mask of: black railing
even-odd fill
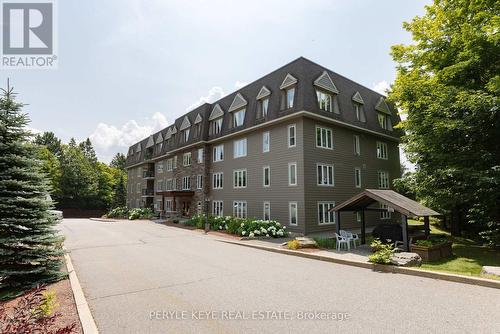
[[[154,170],[146,170],[148,171],[143,171],[143,178],[153,178],[155,175]]]
[[[142,195],[145,196],[154,196],[154,189],[150,189],[148,188],[146,189],[142,189]]]

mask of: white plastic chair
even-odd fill
[[[336,233],[335,232],[336,243],[336,247],[337,251],[340,251],[341,248],[345,248],[348,250],[350,250],[350,242],[346,237],[339,235]]]
[[[348,240],[349,244],[352,242],[354,247],[355,249],[356,247],[356,241],[360,240],[359,239],[358,235],[344,230],[340,230],[340,235]]]

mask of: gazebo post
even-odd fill
[[[428,237],[430,233],[430,229],[429,216],[424,216],[424,227],[426,239]]]
[[[409,251],[408,237],[408,233],[407,216],[403,214],[402,215],[402,234],[403,238],[404,246],[405,251]]]
[[[365,244],[366,242],[366,231],[365,216],[365,212],[364,207],[361,211],[361,244]]]
[[[336,216],[337,220],[337,225],[336,223],[337,228],[336,230],[337,234],[341,235],[340,234],[340,228],[341,230],[340,223],[340,210],[336,212],[337,218]]]

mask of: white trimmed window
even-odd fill
[[[203,187],[203,175],[197,175],[196,181],[196,185],[197,189],[202,189]]]
[[[172,189],[174,190],[178,190],[178,180],[179,179],[175,178],[173,179],[172,180]]]
[[[357,188],[361,188],[361,168],[356,167],[354,170],[355,187]]]
[[[388,150],[387,145],[386,143],[377,141],[376,146],[377,144],[377,158],[387,160],[388,158]]]
[[[203,148],[199,148],[197,151],[197,162],[200,164],[204,162],[204,150]]]
[[[389,173],[386,171],[378,171],[378,185],[379,189],[389,189]]]
[[[233,127],[238,127],[243,125],[245,117],[245,109],[243,109],[233,113]]]
[[[383,113],[377,113],[377,117],[379,124],[382,129],[388,130],[392,130],[392,126],[390,117],[387,115]]]
[[[267,117],[268,113],[269,102],[269,98],[267,97],[265,98],[263,98],[259,101],[260,105],[261,115],[263,118]]]
[[[386,219],[391,219],[391,212],[387,211],[381,211],[380,214],[380,218],[385,220]],[[388,206],[384,204],[380,204],[380,209],[387,210],[388,208]]]
[[[166,170],[169,172],[173,170],[173,162],[172,158],[168,159],[167,158],[166,166]]]
[[[316,129],[316,145],[317,147],[329,149],[333,149],[333,145],[332,130],[328,128],[317,126]]]
[[[164,180],[158,180],[157,183],[157,191],[163,191],[164,185]]]
[[[262,142],[262,149],[263,153],[269,152],[270,150],[270,133],[271,132],[267,131],[263,133]]]
[[[173,180],[171,179],[167,179],[166,184],[166,188],[164,188],[168,191],[170,191],[174,189],[173,186]]]
[[[177,167],[177,156],[174,156],[173,159],[173,169],[176,169]]]
[[[141,183],[137,183],[136,186],[136,191],[137,193],[141,193]]]
[[[245,138],[242,139],[233,141],[233,156],[236,160],[236,158],[245,157],[247,154],[247,139]]]
[[[335,207],[335,202],[318,202],[318,224],[322,225],[325,224],[334,224],[335,222],[335,212],[331,211],[329,211]]]
[[[182,138],[183,142],[187,142],[189,140],[190,130],[189,128],[182,131]]]
[[[360,211],[357,211],[356,214],[356,222],[361,223],[362,221],[362,215]]]
[[[236,188],[246,188],[247,184],[247,170],[245,169],[241,169],[239,170],[234,170],[233,173],[233,181],[234,179],[233,187]]]
[[[223,118],[221,117],[210,121],[209,128],[209,135],[215,135],[221,133]]]
[[[297,226],[298,224],[298,206],[297,202],[289,202],[289,225],[292,225]]]
[[[324,111],[331,112],[333,111],[333,98],[331,94],[325,92],[320,90],[316,90],[317,99],[318,103],[320,109]]]
[[[219,173],[214,173],[212,177],[213,177],[213,183],[212,185],[213,189],[223,189],[223,172],[217,172]]]
[[[317,185],[322,186],[334,186],[334,167],[333,165],[325,164],[317,164]]]
[[[243,219],[247,218],[247,202],[245,201],[233,201],[233,216],[237,218],[243,218]]]
[[[224,148],[223,144],[215,146],[214,145],[213,152],[213,162],[217,162],[225,160],[224,159]]]
[[[267,221],[271,219],[270,217],[271,206],[269,201],[264,201],[263,204],[263,220]]]
[[[354,135],[353,139],[354,141],[354,154],[358,156],[360,155],[360,137],[358,135]]]
[[[293,186],[297,185],[297,165],[294,161],[294,163],[289,163],[288,166],[288,180],[289,186]]]
[[[212,203],[212,212],[214,216],[218,216],[219,217],[223,216],[223,201],[221,200],[214,200]]]
[[[138,168],[137,169],[137,177],[140,178],[142,177],[142,168],[140,167]]]
[[[185,190],[190,190],[191,188],[190,180],[191,180],[189,176],[185,176],[184,178],[183,176],[183,185],[182,189]]]
[[[164,210],[168,212],[174,211],[173,210],[173,200],[171,199],[165,199],[164,206]]]
[[[157,165],[157,172],[159,173],[163,173],[163,166],[164,168],[163,162],[159,162]]]
[[[293,87],[285,90],[285,109],[293,108],[294,102],[295,88]]]
[[[294,124],[288,126],[288,147],[295,147],[296,145],[296,125]]]
[[[271,183],[271,175],[270,166],[264,166],[263,169],[263,187],[270,187]]]
[[[190,166],[192,162],[192,157],[191,152],[187,152],[189,153],[184,153],[183,156],[183,166]]]

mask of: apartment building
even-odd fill
[[[393,179],[400,177],[399,140],[401,132],[392,126],[400,121],[392,105],[386,102],[384,96],[302,57],[286,65],[211,104],[206,103],[177,119],[174,124],[131,146],[127,157],[128,181],[127,206],[132,207],[151,207],[159,211],[187,216],[202,212],[206,202],[211,214],[277,220],[294,232],[307,234],[335,229],[336,218],[331,208],[365,189],[390,189]],[[366,216],[367,226],[398,219],[393,212],[368,212]],[[342,227],[359,228],[359,215],[353,213],[352,217],[342,216]]]

